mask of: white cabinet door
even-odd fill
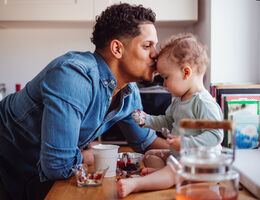
[[[198,19],[198,0],[146,0],[110,0],[109,3],[113,3],[126,2],[130,4],[137,4],[135,5],[141,4],[145,7],[149,7],[150,8],[156,13],[156,17],[158,21],[197,21]]]
[[[75,20],[80,21],[93,20],[94,16],[93,7],[94,7],[93,2],[95,0],[0,0],[0,20],[3,21],[70,21]]]
[[[93,21],[96,15],[100,15],[103,10],[107,7],[115,3],[124,2],[132,4],[142,4],[146,7],[152,8],[155,12],[157,16],[157,21],[197,21],[198,17],[198,0],[160,0],[162,1],[154,0],[0,0],[0,21],[76,21]]]
[[[115,3],[115,1],[113,0],[94,0],[94,18],[98,15],[100,15],[102,11],[103,11],[109,6]]]

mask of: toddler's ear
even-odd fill
[[[186,80],[190,78],[192,74],[192,70],[190,66],[189,65],[185,65],[183,68],[184,80]]]

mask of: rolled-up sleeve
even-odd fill
[[[81,74],[73,69],[73,67],[69,67],[64,70],[54,70],[47,75],[46,79],[42,82],[41,89],[43,100],[43,104],[44,106],[43,111],[41,133],[41,144],[40,159],[38,164],[38,168],[40,176],[40,181],[49,180],[65,179],[72,175],[72,166],[82,162],[82,156],[78,146],[80,128],[83,116],[84,107],[88,105],[87,103],[90,98],[86,92],[87,95],[77,94],[80,92],[88,90],[91,91],[91,88],[87,88],[89,84],[85,77],[83,78]],[[81,102],[86,102],[84,106]],[[74,89],[78,86],[77,90]]]
[[[43,170],[39,172],[41,172],[41,176],[52,180],[68,178],[72,175],[71,168],[74,164],[77,164],[82,162],[81,154],[77,146],[79,134],[79,129],[81,120],[77,113],[71,106],[64,102],[60,102],[60,103],[55,105],[59,108],[54,109],[55,106],[46,105],[44,109],[43,117],[42,130],[42,140],[41,147],[40,160],[39,167]],[[55,102],[58,102],[56,99]]]

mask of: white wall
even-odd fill
[[[5,83],[7,88],[7,93],[13,92],[15,88],[15,83],[21,83],[22,87],[50,62],[54,58],[68,51],[73,50],[85,51],[90,50],[92,51],[94,48],[90,41],[90,37],[92,30],[92,26],[88,25],[86,28],[74,27],[67,27],[67,25],[57,26],[57,25],[50,25],[24,24],[22,26],[12,25],[4,29],[0,29],[0,82]]]
[[[211,56],[210,47],[211,37],[210,39],[211,33],[211,23],[210,17],[211,11],[210,13],[211,1],[209,0],[200,0],[199,3],[199,15],[198,17],[199,19],[197,24],[195,24],[194,31],[198,36],[200,40],[203,44],[207,46],[208,54],[210,58]],[[210,83],[211,63],[210,63],[204,77],[204,84],[207,89],[209,89]]]
[[[211,82],[238,82],[242,83],[249,82],[259,82],[259,70],[260,66],[259,57],[259,40],[260,34],[259,30],[260,18],[259,11],[260,13],[260,2],[255,0],[212,0],[211,3]]]
[[[259,35],[258,40],[259,41],[258,44],[259,44],[258,49],[258,58],[259,58],[258,62],[259,76],[259,80],[258,80],[260,83],[260,22],[259,20],[258,27],[258,37]],[[258,18],[260,21],[260,0],[257,5],[258,14]]]
[[[68,22],[62,23],[26,22],[16,22],[12,23],[7,23],[6,28],[0,30],[0,83],[5,83],[7,88],[7,94],[14,92],[16,83],[21,83],[22,87],[47,65],[52,60],[68,51],[74,50],[81,51],[93,51],[94,47],[90,40],[93,24],[87,23],[86,24],[81,23],[77,24]],[[158,37],[161,42],[172,34],[185,31],[191,31],[193,28],[180,26],[174,28],[169,25],[158,25]]]

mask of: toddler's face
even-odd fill
[[[184,78],[182,70],[182,68],[175,63],[169,60],[168,56],[164,54],[162,55],[160,55],[157,62],[157,69],[161,76],[163,77],[164,81],[164,86],[167,87],[168,91],[172,93],[174,96],[179,97],[183,96],[185,92],[183,88],[184,84]]]

